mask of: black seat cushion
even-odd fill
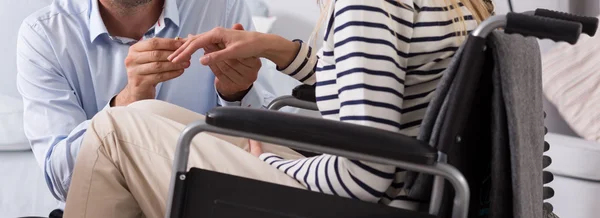
[[[186,186],[186,204],[184,208],[184,217],[229,218],[277,218],[292,217],[321,218],[387,218],[403,218],[428,218],[435,217],[427,214],[403,210],[382,205],[344,198],[260,181],[193,168],[187,173]]]

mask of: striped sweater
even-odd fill
[[[306,84],[316,84],[316,91],[318,108],[324,118],[368,126],[416,137],[426,109],[433,96],[442,72],[449,64],[461,41],[461,29],[455,25],[452,19],[458,20],[458,16],[464,16],[467,31],[474,29],[477,24],[466,7],[462,6],[463,15],[447,11],[442,0],[337,0],[331,2],[325,34],[323,48],[317,52],[305,43],[300,42],[301,46],[297,56],[290,65],[280,70]],[[262,160],[283,171],[296,179],[310,190],[372,202],[378,202],[392,206],[416,210],[417,203],[406,198],[402,189],[405,172],[395,167],[353,160],[328,154],[296,160],[286,160],[274,154],[266,153],[260,156]]]

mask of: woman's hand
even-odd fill
[[[176,63],[190,59],[193,53],[200,49],[218,47],[219,47],[223,50],[213,51],[205,54],[200,60],[203,65],[210,65],[228,60],[244,59],[254,57],[260,57],[267,45],[262,39],[264,38],[263,34],[255,32],[250,32],[242,30],[228,29],[218,27],[208,32],[193,36],[187,38],[186,42],[181,47],[168,57],[169,60]]]
[[[251,57],[250,58],[240,59],[230,59],[209,65],[211,70],[215,76],[215,87],[219,94],[224,100],[232,102],[242,100],[258,77],[258,72],[262,66],[260,58]],[[203,48],[206,55],[209,54],[220,51],[226,47],[221,44],[219,45],[212,45]],[[244,27],[240,24],[236,24],[231,28],[234,30],[244,30]],[[190,39],[194,36],[188,36]]]
[[[262,146],[262,142],[257,141],[249,139],[249,143],[250,153],[255,156],[258,157],[263,153]]]
[[[205,53],[200,61],[204,65],[211,65],[228,60],[241,60],[249,58],[263,57],[272,61],[278,66],[288,66],[294,59],[300,48],[299,43],[290,41],[277,35],[268,34],[264,34],[256,32],[250,32],[242,30],[228,29],[218,27],[205,33],[189,37],[181,47],[168,57],[168,60],[177,63],[190,59],[193,53],[200,49],[217,47],[221,50]]]

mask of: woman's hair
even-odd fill
[[[462,14],[461,10],[460,12],[459,2],[465,5],[473,15],[474,17],[477,21],[479,23],[486,19],[493,14],[494,8],[494,4],[493,6],[492,0],[444,0],[446,3],[446,5],[452,5],[452,6],[457,13]]]
[[[451,18],[457,26],[458,32],[462,32],[465,36],[467,31],[464,18],[464,14],[459,5],[461,3],[468,8],[473,15],[474,19],[479,23],[486,19],[492,15],[494,11],[494,6],[491,0],[437,0],[435,1],[443,2],[445,6],[445,9],[453,14],[449,13],[449,17],[458,17],[458,22],[454,19]],[[316,43],[316,36],[322,25],[325,20],[326,15],[330,8],[332,0],[316,0],[323,10],[317,26],[314,31],[312,35],[313,41],[314,39]],[[410,8],[413,6],[404,5]],[[382,0],[378,1],[382,1],[382,5],[385,5]],[[389,13],[388,15],[391,20],[391,16]]]
[[[453,10],[461,14],[459,4],[460,3],[464,4],[472,13],[477,21],[480,22],[484,20],[493,14],[494,8],[492,0],[438,0],[443,1],[448,5],[452,5]],[[318,4],[322,6],[329,5],[330,0],[317,0]],[[448,9],[448,7],[445,8]]]

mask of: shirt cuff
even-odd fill
[[[297,51],[296,55],[291,63],[285,67],[279,66],[276,67],[277,70],[284,73],[288,74],[292,73],[290,71],[296,70],[301,63],[304,60],[307,53],[307,48],[302,40],[296,39],[292,41],[294,42],[298,42],[301,48]]]
[[[110,104],[114,99],[114,97],[115,99],[117,95],[114,95],[113,97],[109,99],[109,100],[102,110],[101,111],[107,110],[107,109],[111,108]]]
[[[273,162],[275,162],[283,160],[283,158],[275,154],[271,153],[264,153],[260,155],[259,158],[261,160],[268,163],[269,164],[273,164]]]
[[[242,99],[241,101],[236,101],[232,102],[224,100],[215,87],[215,90],[217,93],[219,100],[219,105],[225,107],[235,106],[240,107],[258,108],[262,108],[262,98],[258,91],[255,84],[250,89]]]
[[[314,73],[317,62],[317,58],[313,49],[308,45],[304,43],[300,40],[293,40],[300,43],[300,47],[294,59],[288,66],[282,68],[278,66],[277,69],[281,72],[287,75],[292,77],[301,82],[310,84],[315,83],[310,79],[314,77]]]

